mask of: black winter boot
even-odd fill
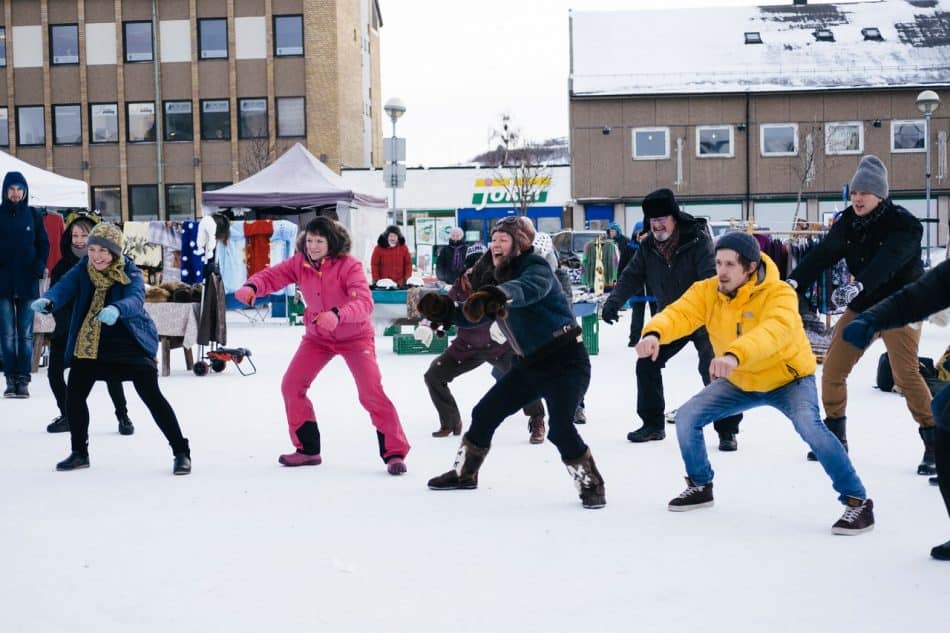
[[[931,476],[936,474],[935,451],[935,443],[936,431],[935,427],[920,427],[919,432],[920,436],[924,444],[925,450],[921,462],[917,468],[917,475]]]
[[[65,416],[61,415],[53,419],[51,423],[46,427],[47,433],[55,433],[70,432],[68,420]]]
[[[476,489],[478,472],[484,461],[489,449],[479,447],[471,443],[465,435],[459,448],[452,470],[433,478],[428,481],[428,487],[433,490]]]
[[[79,469],[88,468],[90,464],[88,453],[81,453],[73,450],[67,458],[57,463],[56,468],[57,471],[69,471]]]
[[[719,441],[718,450],[724,452],[730,452],[737,451],[738,447],[736,438],[736,434],[728,432],[719,432]]]
[[[630,442],[639,443],[662,440],[665,438],[665,430],[662,422],[658,425],[650,425],[646,424],[636,431],[628,433],[627,438]]]
[[[192,467],[190,457],[190,447],[187,439],[185,439],[183,447],[180,448],[174,452],[173,475],[187,475],[191,473]]]
[[[15,393],[14,397],[18,399],[25,399],[30,397],[28,387],[30,380],[30,376],[20,376],[15,379]]]
[[[934,559],[939,560],[946,561],[950,561],[950,540],[940,545],[933,547],[931,551],[931,555]]]
[[[589,449],[588,448],[581,457],[573,460],[563,460],[569,473],[573,478],[584,508],[591,509],[599,509],[605,507],[606,502],[604,481],[596,466]]]
[[[13,377],[8,375],[6,378],[6,387],[3,394],[3,398],[12,398],[16,397],[16,383]]]
[[[122,435],[130,435],[134,434],[134,426],[126,412],[121,414],[117,414],[118,426],[118,432]]]
[[[837,438],[841,443],[846,452],[848,452],[848,444],[846,436],[846,415],[845,417],[835,418],[826,417],[824,422],[829,429]],[[808,461],[817,461],[817,458],[813,452],[814,451],[809,451],[806,456]]]

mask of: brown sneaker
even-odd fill
[[[529,425],[530,436],[529,440],[531,444],[540,444],[544,442],[545,438],[545,422],[543,416],[534,416],[529,419]]]
[[[847,500],[846,509],[843,515],[832,527],[832,533],[839,535],[854,535],[871,530],[874,526],[873,503],[871,499],[862,500],[850,497]]]

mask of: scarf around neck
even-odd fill
[[[102,271],[96,270],[91,262],[87,262],[87,271],[94,288],[94,293],[88,310],[79,329],[75,346],[74,357],[82,359],[97,359],[100,339],[102,322],[96,318],[105,305],[106,294],[111,286],[116,283],[128,285],[131,281],[124,271],[124,258],[116,258],[110,266]]]
[[[680,229],[678,225],[668,239],[662,242],[659,241],[654,238],[655,247],[657,251],[666,261],[668,263],[672,262],[673,257],[679,245],[680,239]]]

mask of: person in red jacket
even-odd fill
[[[386,231],[379,236],[377,244],[373,251],[371,258],[372,281],[375,286],[381,279],[390,279],[400,287],[404,287],[412,272],[412,263],[410,253],[399,227],[393,225],[387,227]]]
[[[297,253],[288,260],[254,274],[234,293],[237,300],[252,306],[256,295],[269,295],[295,282],[305,301],[305,333],[298,349],[284,375],[281,387],[291,439],[297,451],[279,456],[279,463],[289,467],[321,464],[320,434],[312,402],[306,393],[319,372],[337,355],[342,356],[355,379],[360,402],[367,411],[376,430],[380,454],[390,474],[399,475],[407,471],[404,461],[410,447],[393,404],[384,392],[375,351],[374,331],[371,321],[373,302],[361,262],[349,254],[351,241],[346,229],[340,224],[326,217],[317,217],[309,222],[297,243]]]

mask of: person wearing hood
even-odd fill
[[[611,222],[606,232],[608,238],[614,241],[619,255],[618,271],[621,272],[632,255],[632,250],[630,253],[630,244],[628,239],[624,235],[621,227],[615,222]]]
[[[699,220],[681,210],[672,191],[664,188],[650,193],[644,198],[642,205],[649,232],[622,273],[616,286],[603,306],[602,319],[611,325],[619,319],[619,311],[626,301],[649,287],[660,311],[677,299],[694,283],[716,275],[712,241]],[[699,355],[698,370],[704,385],[710,383],[708,368],[714,354],[706,328],[699,327],[679,340],[665,342],[657,358],[641,358],[636,362],[637,412],[644,426],[627,434],[627,440],[636,443],[665,439],[665,397],[663,389],[662,370],[670,359],[691,342]],[[720,438],[719,451],[735,451],[738,447],[736,437],[741,414],[716,421],[715,428]]]
[[[917,280],[923,273],[921,254],[922,224],[915,216],[890,200],[886,168],[878,156],[866,155],[860,161],[850,185],[851,205],[845,209],[822,241],[817,244],[789,275],[788,283],[801,292],[810,288],[822,272],[844,258],[854,280],[838,287],[832,294],[831,301],[845,311],[836,323],[823,366],[821,396],[826,417],[825,422],[847,450],[846,426],[847,418],[847,378],[865,351],[847,343],[842,332],[858,314]],[[895,383],[900,389],[924,446],[924,454],[917,468],[918,475],[935,475],[934,451],[935,425],[931,407],[932,395],[919,370],[918,353],[921,331],[910,324],[883,332],[881,338],[887,351]]]
[[[285,261],[254,274],[235,293],[235,299],[252,306],[256,295],[266,296],[295,283],[304,301],[304,336],[283,377],[281,388],[290,435],[295,451],[278,457],[279,463],[289,467],[312,466],[321,464],[321,437],[313,405],[307,394],[312,383],[323,368],[336,356],[342,356],[356,383],[360,403],[368,412],[377,433],[379,453],[390,475],[400,475],[406,472],[405,458],[410,448],[395,408],[383,389],[381,372],[376,358],[374,330],[371,320],[373,300],[361,262],[349,254],[351,239],[343,225],[327,217],[317,217],[309,222],[297,241],[297,253]]]
[[[10,171],[4,177],[0,207],[0,347],[6,381],[5,398],[28,398],[32,367],[34,314],[29,305],[39,296],[39,281],[44,277],[50,245],[43,221],[38,212],[29,205],[29,189],[22,172]]]
[[[455,227],[450,230],[448,245],[442,247],[439,252],[436,263],[436,275],[439,280],[450,286],[456,283],[461,274],[466,270],[465,261],[467,247],[463,239],[464,235],[462,229]]]
[[[124,236],[118,226],[101,221],[91,231],[87,240],[87,254],[39,299],[31,303],[34,311],[48,314],[67,304],[72,304],[65,354],[66,364],[70,369],[66,393],[66,416],[69,422],[71,454],[55,466],[58,471],[70,471],[90,467],[88,443],[89,410],[87,400],[96,381],[130,380],[172,449],[174,458],[173,475],[189,475],[192,467],[189,443],[183,435],[174,411],[159,389],[156,357],[159,339],[156,326],[145,309],[145,286],[142,272],[129,257],[123,254]]]
[[[761,251],[754,236],[736,231],[721,236],[715,247],[715,276],[697,282],[647,323],[636,349],[640,358],[657,360],[664,344],[682,339],[702,326],[707,329],[715,354],[708,369],[712,381],[678,409],[675,420],[677,437],[685,466],[687,488],[667,505],[670,511],[686,511],[713,506],[713,471],[705,447],[703,428],[713,421],[759,406],[771,406],[784,414],[817,457],[846,508],[842,516],[832,527],[833,534],[854,535],[874,528],[873,505],[844,448],[820,418],[815,373],[817,365],[799,316],[797,294],[780,279],[776,264]]]
[[[66,414],[66,404],[65,359],[70,318],[73,304],[70,302],[57,308],[53,313],[55,328],[50,338],[47,377],[60,414],[46,427],[49,433],[69,432],[69,423]],[[50,273],[50,286],[54,286],[64,275],[86,255],[88,235],[100,220],[99,216],[83,212],[68,215],[64,233],[59,244],[60,258]],[[106,381],[109,395],[113,402],[118,423],[118,432],[123,435],[132,435],[135,429],[128,415],[127,404],[121,381],[112,378]]]
[[[604,480],[597,468],[590,450],[581,437],[573,421],[577,407],[590,381],[590,361],[568,301],[549,264],[533,250],[534,229],[527,217],[511,216],[498,221],[492,229],[490,250],[493,266],[493,282],[472,293],[460,309],[450,297],[435,295],[440,305],[433,313],[442,322],[457,322],[463,327],[495,321],[510,343],[517,357],[513,367],[496,382],[473,408],[469,430],[464,434],[452,469],[427,481],[431,490],[468,490],[477,488],[479,471],[489,451],[494,433],[502,422],[531,401],[543,398],[547,404],[549,425],[548,439],[555,445],[577,489],[583,508],[596,509],[606,505]]]
[[[390,279],[399,287],[404,287],[412,272],[412,265],[411,256],[404,237],[398,226],[393,225],[388,227],[379,237],[371,256],[371,269],[372,281],[374,285],[382,279]]]

